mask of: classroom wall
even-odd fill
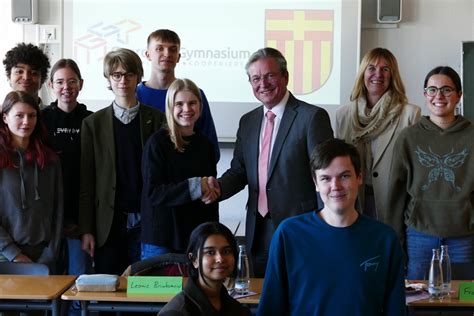
[[[376,23],[376,0],[362,0],[361,56],[372,48],[380,46],[390,49],[397,58],[410,102],[422,106],[423,113],[427,114],[422,93],[422,88],[424,77],[429,70],[438,65],[443,64],[448,65],[460,72],[461,62],[461,41],[474,40],[474,0],[403,0],[402,22],[394,25],[382,25]],[[238,222],[242,220],[238,235],[244,235],[245,217],[245,205],[247,194],[245,189],[236,196],[220,204],[220,211],[221,221],[234,230]],[[39,23],[44,24],[61,24],[62,18],[59,14],[62,0],[41,0],[39,14]],[[233,149],[230,144],[223,144],[221,150],[221,159],[218,165],[219,176],[229,167]],[[6,11],[10,13],[9,0],[0,0],[2,3],[0,19],[11,26],[11,17],[5,13],[4,1],[8,2]],[[36,26],[25,26],[25,41],[35,41],[36,31]],[[4,81],[0,87],[0,92],[3,98],[6,90]],[[0,51],[0,55],[4,56],[4,52]]]
[[[447,64],[459,71],[461,64],[461,41],[474,40],[474,0],[403,0],[402,22],[394,25],[382,25],[376,23],[376,0],[362,0],[361,56],[373,47],[381,46],[390,49],[397,57],[409,99],[415,104],[422,105],[424,101],[421,91],[424,76],[433,67],[440,64]],[[0,0],[0,21],[2,21],[2,32],[5,36],[0,47],[0,52],[3,60],[4,54],[8,48],[7,44],[11,45],[20,40],[15,40],[14,37],[20,36],[24,27],[23,40],[34,42],[36,39],[37,25],[31,25],[20,26],[11,22],[11,0]],[[62,17],[59,13],[63,0],[41,0],[39,7],[39,24],[60,25]],[[4,81],[0,86],[0,92],[4,95],[6,88]]]
[[[474,0],[403,0],[402,22],[394,28],[380,28],[381,24],[375,26],[376,14],[373,10],[376,6],[376,0],[363,0],[363,7],[361,41],[361,57],[370,49],[379,46],[391,50],[397,58],[402,77],[410,102],[421,106],[424,114],[427,114],[422,90],[425,76],[431,69],[439,65],[449,65],[461,74],[461,41],[474,41]]]

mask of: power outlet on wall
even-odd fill
[[[56,39],[56,29],[55,27],[45,26],[44,27],[40,27],[41,40],[46,42],[51,41],[55,41]]]
[[[60,29],[58,25],[38,25],[37,34],[37,38],[39,43],[59,43],[60,39]]]

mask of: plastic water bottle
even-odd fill
[[[442,292],[443,281],[443,277],[441,264],[440,259],[439,249],[432,249],[433,253],[429,273],[429,277],[428,290],[430,297],[434,298],[438,298],[442,297],[443,291]]]
[[[448,246],[446,245],[442,245],[441,248],[441,265],[443,277],[443,284],[442,288],[443,292],[443,295],[449,295],[451,290],[451,266],[450,259],[448,251]]]
[[[239,245],[239,253],[237,267],[238,271],[237,272],[237,276],[235,282],[235,290],[238,295],[246,295],[249,291],[250,278],[249,273],[249,260],[247,254],[245,245]]]

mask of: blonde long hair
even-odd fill
[[[169,86],[166,97],[166,115],[167,125],[170,137],[175,149],[180,152],[184,152],[186,146],[188,142],[184,140],[180,130],[173,117],[173,112],[175,104],[176,94],[182,91],[189,91],[197,97],[199,101],[199,116],[201,115],[202,109],[202,101],[201,94],[199,89],[194,82],[188,79],[177,79]]]
[[[392,100],[396,102],[393,104],[406,104],[408,100],[405,93],[405,89],[399,72],[398,63],[394,55],[387,49],[378,47],[371,50],[365,54],[361,62],[353,89],[350,97],[350,101],[354,101],[358,99],[362,96],[366,98],[367,96],[367,89],[364,82],[364,73],[368,65],[376,61],[381,58],[385,59],[391,72],[391,81],[387,90],[392,92]]]

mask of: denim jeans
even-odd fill
[[[462,237],[444,238],[425,234],[408,227],[406,231],[406,240],[408,260],[407,269],[407,278],[410,280],[427,280],[428,277],[433,248],[440,248],[441,245],[448,245],[448,252],[452,263],[465,263],[474,262],[474,235]]]
[[[145,243],[141,243],[141,260],[145,260],[145,259],[159,255],[174,252],[170,249],[165,247],[158,246],[151,244]]]
[[[81,240],[77,239],[67,238],[68,256],[68,275],[76,275],[78,276],[82,274],[88,274],[92,273],[92,265],[90,256],[86,252],[82,250],[81,244]]]
[[[71,275],[75,275],[88,274],[92,273],[92,262],[90,256],[86,252],[82,250],[81,244],[81,240],[78,239],[66,238],[67,245],[68,263],[67,274]],[[80,316],[80,301],[72,301],[69,306],[68,313],[69,316]]]

